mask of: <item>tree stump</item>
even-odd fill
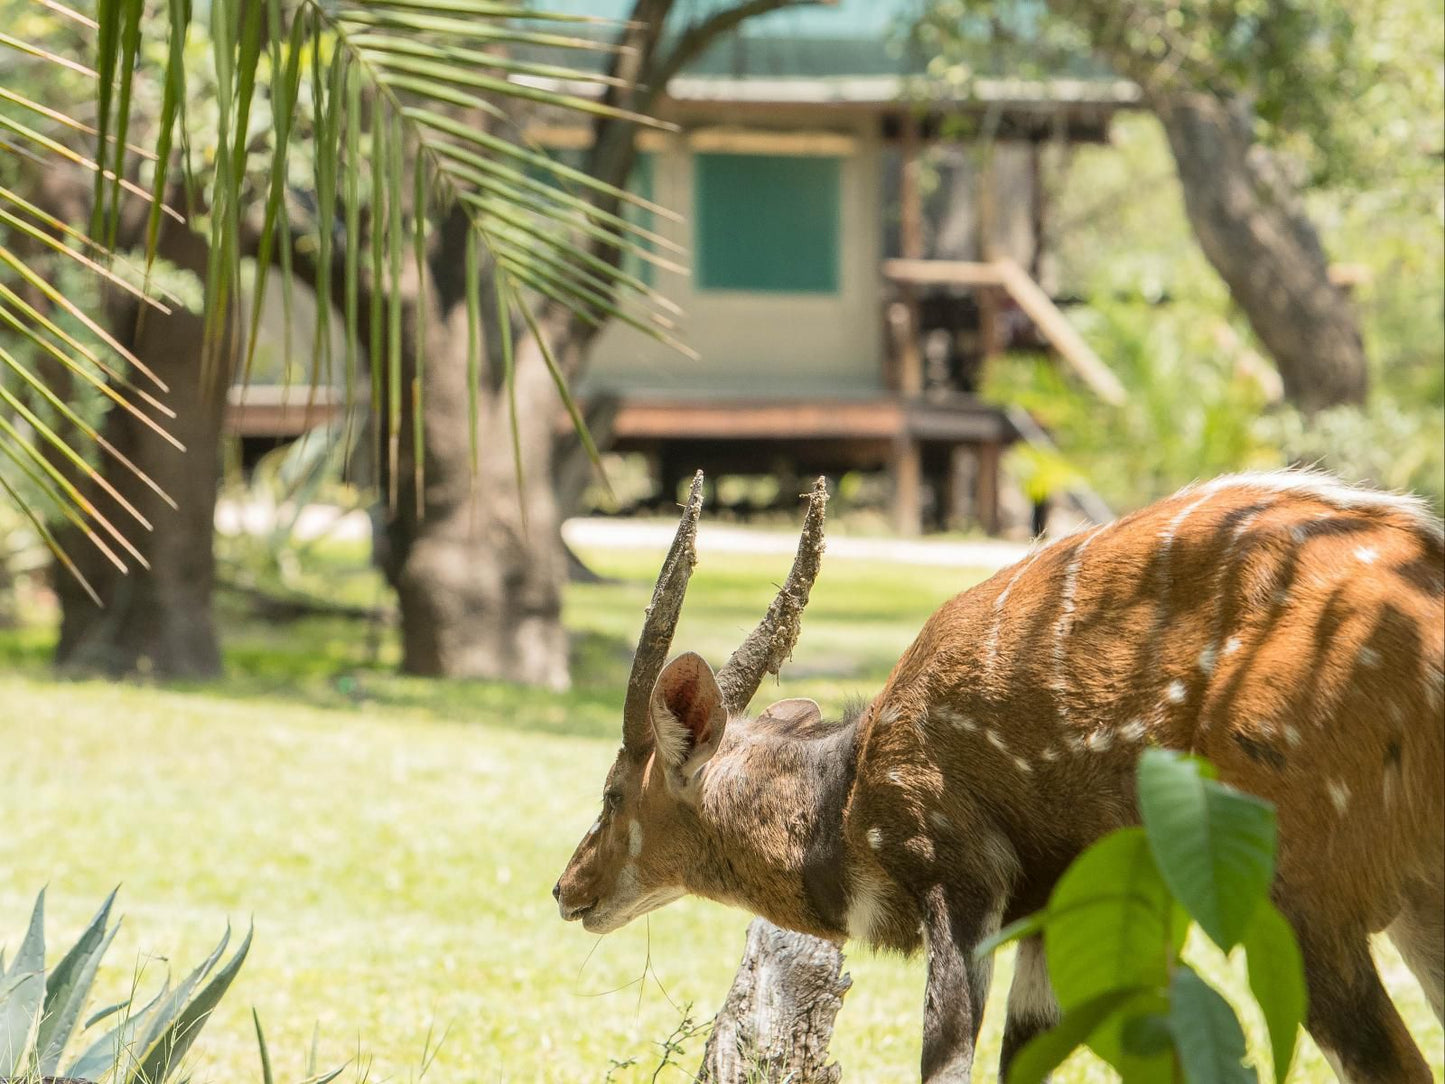
[[[828,1048],[843,998],[851,986],[851,977],[842,972],[843,954],[833,942],[782,929],[758,917],[748,927],[745,951],[724,1005],[715,1018],[697,1078],[698,1084],[839,1084],[842,1067],[828,1063]]]

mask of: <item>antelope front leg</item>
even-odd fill
[[[992,972],[992,957],[975,962],[972,948],[998,927],[997,910],[946,892],[937,886],[926,897],[924,926],[927,948],[927,968],[922,1059],[923,1084],[966,1084],[970,1080],[974,1053]]]

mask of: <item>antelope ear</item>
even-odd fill
[[[712,753],[720,742],[727,718],[723,697],[712,670],[697,653],[685,653],[669,662],[657,679],[651,696],[649,713],[659,759],[671,769],[678,770],[696,752]]]
[[[790,724],[795,725],[810,725],[820,722],[822,718],[821,708],[817,702],[808,698],[787,698],[769,705],[758,717],[758,723]]]

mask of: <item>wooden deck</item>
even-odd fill
[[[1004,412],[969,396],[917,397],[881,392],[865,397],[807,399],[686,397],[621,394],[604,434],[608,447],[617,451],[645,453],[652,458],[665,492],[699,467],[710,474],[840,474],[854,470],[888,470],[894,482],[893,518],[900,533],[917,534],[924,525],[924,485],[930,483],[937,498],[934,521],[943,526],[974,518],[988,531],[998,526],[998,473],[1001,450],[1018,436]]]

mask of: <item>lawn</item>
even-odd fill
[[[254,1005],[267,1029],[280,1080],[298,1080],[314,1029],[322,1065],[366,1058],[372,1080],[412,1081],[420,1071],[428,1031],[447,1034],[428,1081],[603,1081],[648,1081],[689,1004],[702,1021],[720,1004],[740,951],[747,916],[709,903],[685,900],[601,941],[559,920],[548,891],[580,834],[596,815],[603,772],[615,752],[628,655],[660,554],[586,553],[611,582],[571,588],[567,614],[576,647],[576,688],[561,696],[495,685],[426,682],[393,677],[394,637],[356,622],[319,619],[265,626],[227,607],[229,678],[206,688],[54,682],[44,670],[45,629],[0,634],[0,870],[0,942],[17,941],[36,890],[47,884],[53,946],[64,944],[117,882],[125,921],[102,978],[108,993],[125,990],[139,961],[151,978],[201,959],[225,926],[256,922],[256,943],[235,990],[202,1037],[196,1080],[239,1084],[260,1080],[248,1016]],[[831,560],[817,585],[801,645],[776,695],[812,695],[829,708],[875,690],[928,611],[979,574]],[[917,1071],[922,965],[858,952],[848,959],[855,983],[840,1017],[834,1050],[852,1082],[906,1080]],[[703,555],[677,641],[719,662],[763,611],[785,560]],[[1442,1033],[1397,956],[1382,948],[1387,978],[1440,1077]],[[996,1062],[1008,959],[998,970],[980,1056],[982,1079]],[[376,585],[333,564],[334,595],[371,600]],[[1308,1046],[1297,1080],[1329,1080],[1322,1058]],[[1205,969],[1239,991],[1238,972],[1203,952]],[[1107,1079],[1098,1065],[1078,1058],[1064,1080]],[[683,1065],[694,1066],[703,1039],[691,1038]],[[657,1081],[690,1081],[690,1074],[668,1068]]]

